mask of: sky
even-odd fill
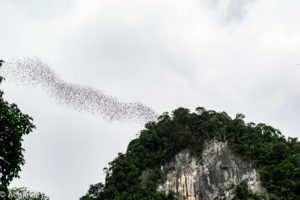
[[[0,59],[7,60],[37,56],[68,82],[99,89],[123,102],[139,101],[150,107],[158,113],[169,112],[179,107],[185,107],[194,111],[196,107],[202,106],[209,110],[224,111],[233,117],[238,113],[244,113],[247,122],[266,123],[280,130],[287,137],[299,137],[300,113],[300,21],[300,0],[192,0],[187,1],[171,0],[160,1],[128,0],[112,0],[108,1],[86,0],[54,0],[50,1],[30,0],[0,0]],[[61,105],[41,88],[17,84],[11,78],[0,84],[6,100],[17,104],[23,112],[33,117],[36,128],[32,133],[24,137],[25,158],[26,162],[18,179],[12,182],[11,187],[27,186],[30,190],[43,192],[55,200],[69,200],[78,199],[87,192],[89,185],[103,181],[105,176],[102,169],[117,156],[118,152],[125,152],[129,141],[135,138],[144,125],[139,123],[118,121],[108,121],[98,116],[74,110]]]

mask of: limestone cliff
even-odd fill
[[[159,185],[158,190],[167,192],[170,190],[174,191],[177,197],[181,200],[203,200],[226,199],[232,199],[233,186],[238,184],[243,180],[247,179],[250,188],[253,192],[260,193],[264,193],[265,189],[262,187],[258,171],[249,164],[233,153],[229,148],[226,142],[222,142],[213,140],[205,143],[202,154],[202,158],[198,158],[192,155],[186,150],[179,153],[175,157],[170,163],[161,167],[161,168],[166,174],[166,179],[164,183]]]

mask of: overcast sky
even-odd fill
[[[180,106],[194,110],[198,105],[218,111],[225,111],[233,117],[238,113],[245,113],[247,122],[266,123],[281,130],[285,136],[299,137],[300,114],[300,0],[190,0],[186,1],[172,0],[126,0],[111,0],[107,1],[87,0],[54,0],[50,1],[32,0],[0,0],[0,59],[6,60],[37,56],[50,65],[65,81],[101,89],[106,93],[123,101],[139,101],[152,108],[159,113],[172,110]],[[14,180],[11,186],[25,186],[32,190],[44,192],[54,200],[69,200],[78,199],[87,192],[89,185],[104,180],[103,168],[120,152],[124,152],[128,144],[142,128],[141,124],[124,122],[108,122],[100,117],[66,108],[60,105],[40,88],[31,88],[15,84],[13,80],[8,79],[1,86],[6,100],[17,103],[22,111],[33,117],[36,128],[34,132],[24,138],[25,157],[26,163],[22,168],[21,178]]]

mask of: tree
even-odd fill
[[[102,183],[98,183],[94,185],[90,185],[90,187],[86,195],[80,198],[80,200],[91,200],[100,196],[102,191],[103,191],[104,185]]]
[[[204,107],[197,107],[196,110],[197,114],[199,115],[203,114],[206,110]]]
[[[3,99],[3,93],[0,89],[0,191],[8,194],[8,190],[7,188],[9,184],[14,178],[19,177],[18,175],[21,170],[21,165],[24,165],[25,161],[23,155],[24,150],[22,147],[23,135],[29,134],[35,127],[32,123],[32,118],[27,115],[22,113],[16,104],[10,104]],[[3,79],[0,75],[0,84]]]
[[[242,180],[235,188],[233,192],[235,196],[234,195],[233,200],[262,200],[267,199],[264,196],[260,195],[258,195],[254,193],[249,189],[248,182],[247,180]]]
[[[241,113],[237,113],[236,115],[236,119],[241,119],[241,120],[245,118],[245,115]]]

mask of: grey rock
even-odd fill
[[[176,155],[174,160],[160,168],[166,173],[166,181],[158,186],[158,190],[167,192],[170,190],[174,191],[177,197],[181,200],[210,200],[233,199],[233,188],[243,180],[247,179],[249,187],[253,192],[260,194],[265,193],[266,189],[262,187],[259,174],[257,170],[251,166],[251,163],[246,162],[232,152],[229,148],[227,143],[214,140],[205,143],[203,148],[202,157],[198,158],[190,154],[189,151],[185,150]]]

